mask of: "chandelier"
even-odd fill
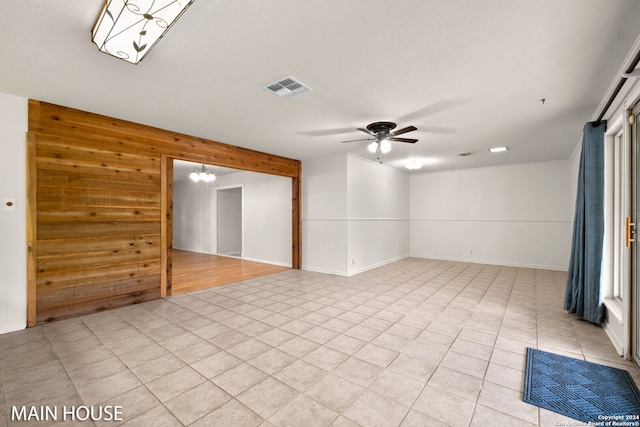
[[[101,12],[92,30],[92,41],[96,44],[100,51],[134,64],[141,61],[164,35],[191,4],[195,0],[106,0]]]
[[[199,182],[201,181],[206,183],[210,183],[216,180],[216,176],[206,168],[204,164],[199,168],[194,168],[194,169],[189,176],[190,179],[195,182]]]

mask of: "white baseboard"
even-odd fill
[[[328,269],[320,268],[315,267],[302,264],[301,268],[302,270],[307,271],[318,273],[328,274],[333,275],[345,277],[348,277],[348,274],[346,272],[342,271]]]
[[[347,277],[350,277],[354,275],[360,274],[367,271],[384,266],[385,265],[405,259],[410,257],[410,255],[403,255],[398,257],[387,260],[382,261],[378,263],[374,264],[351,271],[347,273]]]
[[[267,260],[260,259],[247,257],[244,257],[241,259],[254,262],[258,262],[260,263],[273,265],[285,267],[292,268],[292,264],[290,263],[284,263]]]
[[[349,272],[345,271],[332,270],[305,265],[302,265],[301,269],[307,271],[329,274],[345,277],[350,277],[388,264],[405,259],[411,257],[408,255],[404,255],[374,264],[355,270]]]
[[[447,261],[492,265],[527,268],[560,271],[568,272],[568,266],[562,266],[544,265],[521,263],[514,263],[496,260],[486,260],[474,258],[463,258],[447,257],[419,254],[411,254],[410,257]]]
[[[213,255],[217,255],[217,254],[207,251],[202,250],[198,250],[191,248],[186,248],[177,246],[173,246],[172,249],[175,249],[184,251],[197,253],[204,254]]]

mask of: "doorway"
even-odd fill
[[[201,169],[202,164],[184,160],[173,159],[165,166],[172,172],[170,178],[172,185],[167,187],[167,205],[172,210],[162,217],[167,218],[166,229],[171,238],[167,240],[167,281],[171,284],[166,295],[178,294],[236,282],[289,270],[294,267],[298,248],[292,244],[300,234],[293,233],[292,223],[297,223],[291,206],[297,206],[296,182],[288,177],[205,164],[205,168],[217,177],[212,183],[192,182],[189,177],[194,168]]]
[[[234,187],[234,188],[217,189],[217,254],[220,255],[242,258],[243,246],[243,227],[242,200],[243,192],[242,187]]]

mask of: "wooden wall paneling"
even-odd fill
[[[147,158],[138,152],[134,155],[124,153],[120,148],[113,150],[105,150],[103,144],[77,140],[70,138],[54,138],[44,135],[39,138],[38,147],[38,156],[42,158],[41,162],[43,167],[49,165],[52,170],[81,170],[85,169],[92,170],[97,167],[101,168],[106,172],[121,174],[126,173],[139,175],[143,173],[157,175],[158,171],[158,162],[153,158]],[[104,148],[97,148],[96,144],[100,144]]]
[[[95,134],[125,143],[138,140],[159,154],[165,154],[175,158],[190,158],[196,161],[245,170],[292,177],[298,173],[299,161],[214,141],[207,140],[161,129],[59,106],[38,101],[29,100],[29,108],[30,128],[33,132],[69,137]]]
[[[39,225],[38,232],[39,238],[44,240],[64,238],[72,233],[77,239],[88,238],[102,238],[117,235],[115,234],[126,235],[152,235],[158,233],[158,225],[153,222],[134,222],[114,221],[114,222],[86,223],[69,222],[67,223],[44,223]]]
[[[79,238],[74,234],[58,239],[38,239],[37,257],[39,260],[48,258],[69,256],[70,257],[79,255],[88,256],[96,254],[108,257],[118,256],[124,254],[129,254],[137,256],[142,255],[146,252],[159,255],[160,239],[159,221],[157,227],[158,229],[156,234],[148,235],[123,235],[118,234],[106,237],[92,238]]]
[[[111,282],[104,284],[75,288],[71,291],[58,292],[54,293],[38,292],[38,324],[47,323],[53,321],[102,311],[127,305],[150,301],[160,298],[160,290],[158,284],[160,280],[160,275]]]
[[[155,208],[133,207],[105,206],[74,206],[62,203],[59,205],[51,205],[39,208],[37,216],[39,222],[57,222],[80,221],[101,222],[129,220],[159,222],[160,209]]]
[[[295,176],[292,180],[292,267],[295,269],[301,269],[302,244],[301,246],[302,239],[301,232],[301,178]]]
[[[100,144],[75,138],[35,134],[37,181],[36,193],[37,209],[36,219],[40,229],[37,235],[36,300],[37,307],[36,322],[41,323],[111,308],[122,303],[132,303],[158,298],[160,283],[160,176],[159,163],[149,159],[148,155],[124,155],[119,145]]]
[[[162,250],[161,257],[161,271],[162,277],[161,284],[161,297],[171,296],[173,293],[173,277],[172,273],[173,269],[172,243],[173,239],[173,159],[163,155],[161,164],[162,168],[161,211],[161,217],[162,223],[161,230],[162,234],[161,241],[161,246]]]
[[[295,269],[300,267],[300,161],[294,160],[68,108],[31,100],[29,104],[29,250],[28,317],[29,325],[70,317],[172,295],[172,232],[173,158],[291,177],[293,182],[294,194],[292,198],[293,222],[292,260]]]
[[[37,263],[36,259],[37,249],[37,201],[36,197],[37,181],[36,148],[36,135],[32,133],[28,133],[27,138],[27,205],[26,209],[27,215],[27,301],[27,327],[31,327],[37,325],[37,306]]]
[[[159,261],[155,260],[149,260],[140,262],[109,264],[104,264],[84,266],[79,267],[75,265],[71,268],[65,269],[51,269],[40,272],[37,284],[41,290],[48,292],[53,291],[72,288],[78,286],[78,279],[81,278],[82,286],[87,286],[136,277],[143,277],[158,274],[161,266]]]
[[[38,185],[45,186],[57,187],[58,189],[67,188],[72,182],[75,189],[82,189],[99,190],[105,179],[109,179],[109,191],[136,191],[154,194],[159,199],[159,195],[155,194],[160,182],[160,175],[154,179],[148,176],[138,177],[133,174],[112,174],[106,173],[102,177],[93,173],[74,170],[66,171],[47,169],[43,167],[38,170]]]
[[[40,186],[46,189],[45,194],[39,197],[39,201],[42,205],[53,206],[62,202],[63,205],[71,204],[72,205],[85,204],[89,206],[127,206],[131,207],[140,206],[144,208],[150,208],[160,209],[159,199],[152,193],[144,191],[133,191],[119,192],[111,190],[92,190],[88,188],[67,188],[63,189],[55,186],[49,187],[45,185]]]
[[[74,253],[49,256],[38,256],[38,281],[50,275],[54,275],[60,272],[70,273],[79,270],[90,270],[111,269],[115,266],[124,265],[139,264],[138,269],[146,269],[159,263],[156,248],[150,247],[148,248],[118,251],[106,251],[87,253],[80,258]],[[160,271],[160,265],[156,272]],[[45,283],[44,284],[50,285],[53,283]]]
[[[101,300],[108,300],[108,298],[104,298],[105,294],[110,294],[110,296],[139,296],[140,293],[152,290],[160,291],[156,285],[159,280],[159,274],[140,277],[133,280],[128,278],[102,283],[93,283],[80,286],[67,287],[56,289],[44,289],[38,293],[38,301],[43,304],[43,307],[60,306],[75,302],[83,301],[91,301],[97,298]],[[104,308],[101,305],[97,311],[101,311]]]

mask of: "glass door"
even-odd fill
[[[638,236],[635,232],[634,242],[630,244],[631,252],[631,311],[630,315],[631,333],[631,341],[633,345],[632,353],[635,363],[640,366],[640,326],[639,322],[640,316],[640,250],[638,250]],[[631,203],[631,222],[635,223],[637,228],[639,216],[638,211],[640,207],[640,187],[639,183],[640,147],[638,146],[639,134],[640,106],[636,105],[629,117],[631,122],[630,135],[631,157],[631,181],[630,185]]]

